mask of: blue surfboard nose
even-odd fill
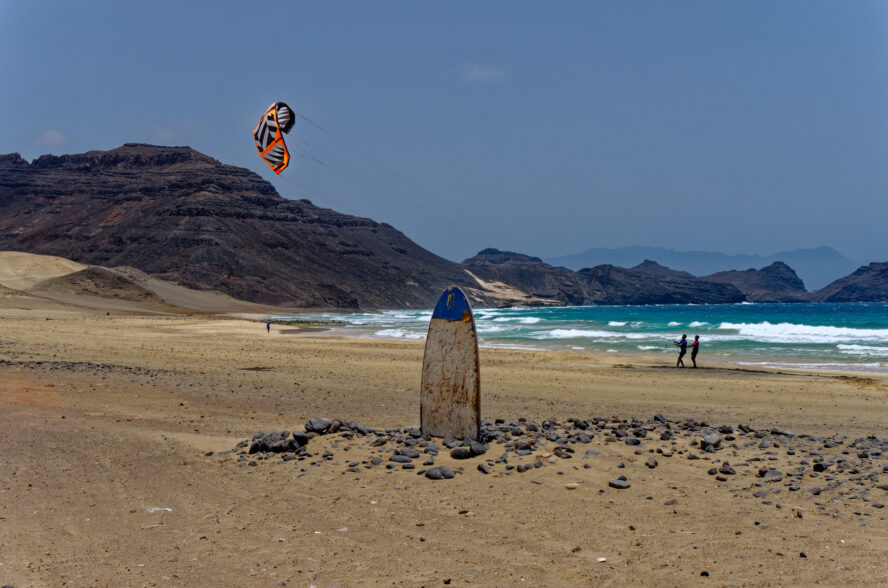
[[[435,307],[432,318],[445,319],[449,321],[472,321],[472,314],[469,302],[462,290],[456,286],[451,286],[445,290],[439,299]]]

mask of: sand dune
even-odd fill
[[[70,274],[85,269],[89,266],[59,257],[12,251],[0,251],[0,285],[17,290],[28,290],[40,282],[45,280]]]
[[[0,255],[0,296],[16,298],[19,303],[31,308],[56,309],[60,306],[109,312],[179,313],[202,312],[242,312],[265,313],[278,309],[237,300],[219,292],[193,290],[149,275],[135,268],[128,267],[108,268],[86,265],[59,257],[3,250]]]

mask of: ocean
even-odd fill
[[[701,342],[698,364],[702,366],[711,360],[758,366],[866,371],[888,371],[888,303],[744,304],[730,305],[680,305],[473,309],[481,347],[499,347],[570,350],[578,352],[661,354],[666,364],[674,360],[678,350],[671,342],[686,333],[690,342],[698,334]],[[429,310],[402,310],[366,313],[323,313],[273,317],[279,319],[336,321],[335,332],[350,336],[408,340],[424,340],[431,314]]]

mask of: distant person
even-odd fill
[[[687,341],[687,335],[683,334],[680,341],[673,341],[673,344],[680,348],[676,366],[677,369],[679,366],[684,367],[683,358],[687,351],[688,342]]]
[[[692,350],[691,353],[691,357],[693,364],[693,368],[697,368],[696,359],[699,349],[699,335],[696,335],[694,341],[691,345]]]
[[[270,329],[271,323],[269,320],[266,324],[267,332],[270,333]]]

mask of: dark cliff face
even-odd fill
[[[643,262],[629,269],[632,273],[653,278],[664,279],[693,279],[696,277],[688,272],[676,270],[663,266],[652,260],[645,259]]]
[[[875,302],[888,300],[888,262],[880,262],[862,266],[850,275],[834,282],[823,288],[810,294],[811,300],[821,302]]]
[[[807,300],[807,294],[803,283],[792,268],[782,262],[775,262],[770,265],[759,270],[753,269],[742,271],[730,271],[720,272],[700,278],[703,280],[733,285],[746,295],[748,300],[754,302],[801,302]]]
[[[248,170],[222,163],[188,148],[128,144],[116,149],[61,156],[43,156],[29,164],[15,154],[0,157],[0,249],[55,255],[90,264],[110,267],[127,265],[192,288],[219,290],[242,300],[279,305],[333,307],[421,307],[433,305],[443,288],[452,283],[471,288],[477,286],[459,265],[425,251],[391,226],[317,207],[308,201],[290,201],[279,196],[272,185]]]
[[[551,304],[583,305],[585,297],[573,271],[563,268],[556,268],[544,263],[538,258],[516,253],[501,251],[494,249],[485,249],[473,257],[463,261],[462,265],[474,275],[486,281],[502,282],[517,288],[535,298],[547,301]]]
[[[520,254],[487,249],[462,263],[469,271],[485,280],[497,280],[511,285],[537,297],[568,305],[608,305],[736,303],[746,299],[733,285],[707,282],[697,279],[684,272],[677,272],[658,266],[652,277],[645,272],[605,265],[588,268],[575,272],[566,268],[549,266],[539,259]],[[649,263],[644,269],[652,269]]]
[[[581,269],[578,274],[584,282],[588,303],[601,304],[722,304],[743,302],[745,298],[737,288],[728,284],[719,284],[691,278],[674,277],[660,278],[641,275],[634,271],[609,265],[602,265],[592,268]]]

